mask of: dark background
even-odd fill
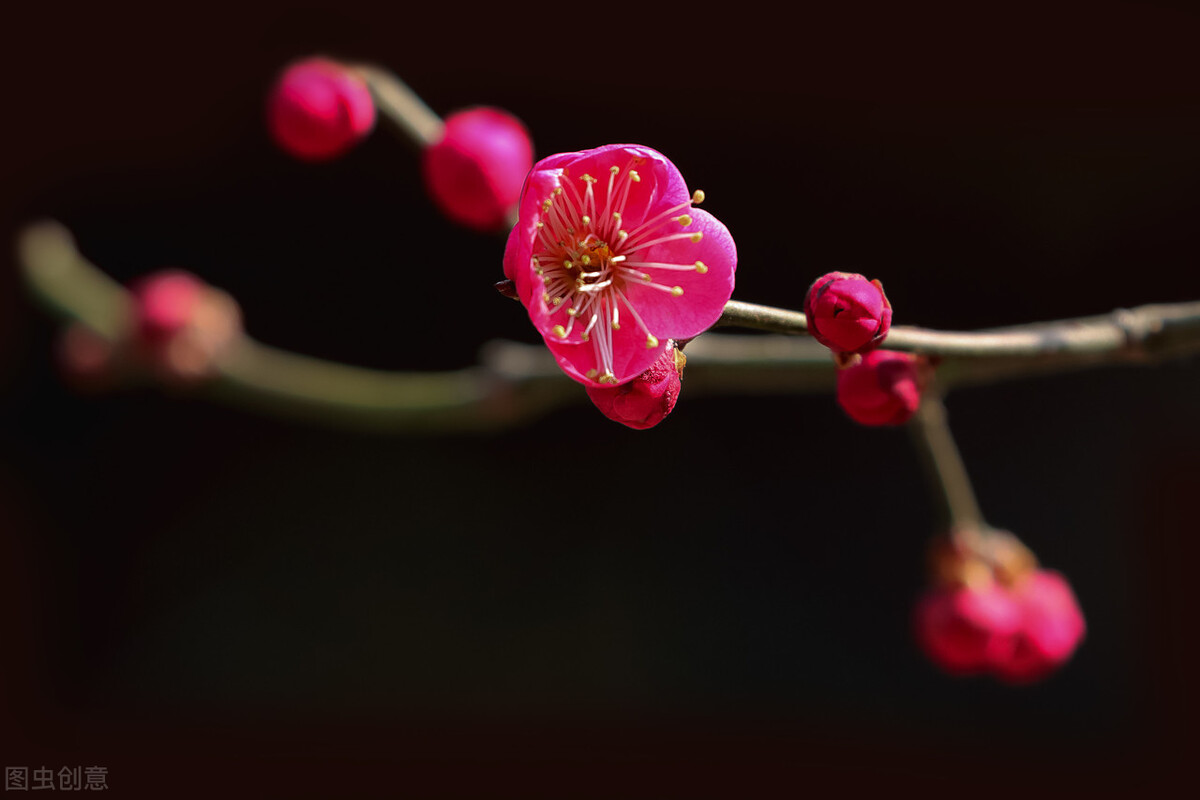
[[[308,426],[146,389],[80,397],[62,386],[51,357],[55,325],[28,302],[6,251],[0,266],[0,759],[8,766],[107,765],[113,796],[742,796],[914,785],[936,790],[1166,787],[1195,751],[1195,584],[1200,385],[1194,360],[1150,369],[1114,368],[959,391],[947,404],[986,513],[1072,579],[1089,623],[1088,637],[1068,667],[1043,684],[1020,689],[941,676],[911,645],[907,621],[936,519],[904,431],[855,428],[826,396],[688,400],[655,431],[628,432],[581,404],[504,434],[453,437],[372,435]],[[649,144],[672,158],[738,240],[738,299],[798,308],[809,282],[830,269],[857,270],[885,281],[899,323],[966,329],[1105,312],[1117,307],[1200,298],[1196,226],[1200,203],[1200,18],[1184,4],[841,5],[838,12],[768,12],[753,5],[634,7],[372,8],[357,4],[48,7],[17,12],[0,53],[4,98],[0,217],[6,242],[21,223],[49,214],[69,225],[87,256],[123,281],[164,266],[184,266],[239,298],[252,336],[299,352],[388,369],[442,369],[469,365],[489,337],[538,341],[522,309],[494,294],[504,239],[462,232],[438,218],[423,195],[415,155],[384,129],[336,164],[302,165],[275,151],[262,128],[263,95],[282,63],[315,52],[377,62],[401,74],[439,113],[482,102],[509,108],[531,127],[539,156],[619,141]]]

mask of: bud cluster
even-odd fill
[[[85,387],[99,387],[112,383],[124,372],[147,372],[168,383],[179,385],[193,384],[214,376],[220,359],[228,353],[242,332],[241,309],[230,295],[205,283],[195,276],[182,270],[168,269],[147,276],[130,286],[130,299],[122,331],[116,341],[110,341],[79,323],[67,328],[59,344],[59,356],[68,378]]]
[[[933,586],[919,599],[913,615],[916,639],[928,658],[948,673],[959,675],[990,674],[1009,684],[1027,684],[1045,678],[1070,659],[1086,632],[1086,623],[1070,585],[1060,573],[1039,568],[1032,554],[1013,535],[998,531],[959,531],[948,541],[938,541],[932,549]]]

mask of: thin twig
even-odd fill
[[[444,126],[440,117],[394,73],[373,64],[353,64],[352,68],[365,80],[380,113],[402,133],[418,150],[433,144],[441,139]]]
[[[1097,354],[1108,360],[1119,358],[1134,360],[1163,351],[1175,354],[1200,351],[1200,301],[1184,303],[1141,306],[1133,309],[1119,309],[1109,314],[973,332],[945,332],[911,326],[893,326],[884,342],[886,348],[920,353],[931,356],[983,358],[1013,357],[1018,358]],[[807,333],[807,324],[804,313],[730,300],[717,326],[736,326],[787,334]]]
[[[916,414],[910,422],[909,426],[930,478],[930,484],[934,485],[950,530],[979,531],[986,526],[965,466],[947,423],[945,408],[941,397],[937,392],[929,391],[924,397]]]

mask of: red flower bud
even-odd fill
[[[989,581],[984,587],[944,586],[928,590],[915,607],[914,624],[917,641],[930,660],[946,671],[955,674],[973,674],[991,670],[993,666],[1011,658],[1022,617],[1019,605],[1001,585]]]
[[[889,331],[893,311],[879,281],[869,281],[860,274],[831,272],[816,280],[808,290],[804,302],[808,331],[819,342],[832,350],[847,353],[864,353],[878,346]]]
[[[179,270],[166,270],[143,279],[132,287],[135,303],[134,309],[137,336],[144,341],[156,343],[165,341],[179,333],[187,326],[204,289],[204,283],[192,274]]]
[[[478,107],[453,113],[446,119],[443,137],[424,151],[423,172],[430,195],[443,213],[457,223],[476,230],[493,231],[503,227],[509,213],[519,201],[523,184],[533,165],[533,149],[529,135],[522,123],[509,113],[496,108]]]
[[[74,388],[85,391],[96,391],[109,388],[116,382],[119,365],[116,349],[110,341],[83,323],[75,322],[66,327],[59,337],[56,349],[60,367],[64,377]]]
[[[1060,573],[1038,569],[1012,589],[1012,594],[1019,608],[1021,619],[1013,650],[994,665],[997,676],[1010,683],[1029,683],[1043,678],[1068,661],[1087,631],[1081,610],[1068,582]]]
[[[914,355],[893,351],[876,350],[863,356],[861,362],[838,372],[837,399],[844,411],[859,424],[876,426],[903,424],[911,418],[917,409],[926,380],[924,365]]]
[[[369,134],[375,123],[376,109],[367,85],[363,79],[346,67],[325,58],[310,58],[290,64],[281,74],[271,91],[267,106],[267,120],[269,131],[278,145],[293,156],[306,161],[321,161],[333,159],[345,153]]]
[[[641,430],[655,426],[671,413],[679,396],[682,372],[686,358],[671,344],[651,367],[632,380],[617,386],[586,386],[587,395],[604,415],[631,428]]]
[[[187,382],[211,375],[218,358],[226,352],[241,331],[241,314],[236,302],[227,294],[211,287],[189,273],[179,270],[166,270],[143,279],[131,287],[133,298],[133,349],[135,354],[166,378]]]

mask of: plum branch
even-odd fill
[[[522,424],[557,407],[584,402],[586,394],[562,372],[543,346],[500,340],[485,342],[477,366],[452,371],[418,372],[376,370],[318,359],[269,346],[244,335],[218,365],[218,378],[197,390],[219,400],[330,423],[396,431],[447,432],[497,429]],[[1017,379],[1052,372],[1115,364],[1147,364],[1200,352],[1200,301],[1120,309],[1109,314],[974,332],[950,332],[894,325],[884,346],[918,353],[938,359],[936,384],[940,392],[958,386]],[[828,350],[808,337],[803,313],[731,300],[716,327],[740,327],[768,331],[775,335],[705,334],[687,343],[686,395],[759,395],[833,391],[837,376]],[[130,302],[127,290],[86,259],[65,227],[53,221],[27,226],[18,239],[18,261],[29,288],[54,315],[83,324],[114,343],[123,335]]]

